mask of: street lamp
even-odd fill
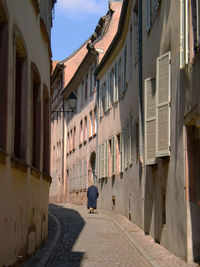
[[[64,96],[63,99],[63,110],[59,111],[52,111],[50,112],[55,113],[57,114],[57,118],[59,113],[61,113],[59,114],[63,113],[63,117],[66,115],[64,114],[73,113],[75,111],[77,102],[77,97],[75,93],[73,92],[71,92],[68,98],[67,99],[68,103],[69,101],[69,105],[70,109],[68,110],[64,110]]]
[[[73,93],[75,92],[71,92],[68,99],[70,108],[71,108],[71,111],[68,112],[73,112],[75,110],[77,101],[77,96]]]

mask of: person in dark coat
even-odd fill
[[[90,211],[90,213],[92,213],[95,211],[93,210],[97,208],[97,199],[99,195],[97,187],[94,185],[90,185],[92,186],[89,186],[87,190],[87,194],[88,202],[87,207]]]

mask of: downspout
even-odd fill
[[[96,155],[96,159],[95,174],[95,183],[97,183],[98,171],[99,154],[98,147],[98,124],[99,122],[98,117],[99,111],[98,113],[99,109],[99,80],[95,81],[97,82],[97,101],[96,116],[97,129],[96,136],[96,151],[97,151]]]
[[[63,139],[62,146],[62,180],[63,186],[62,184],[63,192],[63,203],[65,202],[66,198],[65,194],[66,190],[66,182],[64,178],[65,178],[64,175],[65,171],[64,173],[64,165],[65,159],[64,161],[65,153],[65,135],[64,137],[65,131],[64,126],[65,116],[64,109],[65,111],[64,106],[65,108],[64,103],[64,95],[63,97],[63,118],[62,133],[62,141]]]
[[[138,69],[139,89],[139,169],[141,184],[142,207],[142,226],[145,231],[145,184],[146,172],[144,168],[144,142],[143,144],[144,136],[144,124],[143,103],[143,56],[143,52],[142,37],[143,33],[142,20],[142,13],[143,15],[142,9],[142,5],[143,1],[138,0],[138,6],[139,26],[139,38],[138,65]]]

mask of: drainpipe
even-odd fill
[[[99,154],[98,147],[98,121],[99,123],[98,117],[99,111],[98,113],[99,105],[99,80],[97,80],[97,102],[96,115],[97,113],[96,120],[97,125],[96,128],[97,126],[96,141],[96,160],[95,165],[96,163],[95,170],[95,183],[97,183],[98,171]]]
[[[143,103],[143,61],[142,63],[143,57],[143,49],[142,40],[143,30],[142,23],[143,25],[142,18],[142,5],[143,1],[138,0],[138,6],[139,26],[139,42],[138,69],[139,89],[139,164],[141,179],[141,184],[142,204],[142,218],[143,230],[145,227],[145,208],[144,210],[145,204],[145,176],[146,172],[144,167],[144,142],[143,144],[144,136],[144,124]]]
[[[64,160],[65,154],[65,148],[64,150],[65,146],[65,135],[64,137],[65,131],[64,126],[65,116],[64,111],[63,114],[63,118],[62,133],[62,181],[63,185],[62,183],[63,195],[63,203],[64,203],[66,199],[65,197],[66,187],[65,189],[66,185],[65,182],[66,182],[64,178],[65,170],[64,162],[66,161]],[[63,97],[63,112],[65,109],[64,108],[64,95]],[[63,186],[64,184],[64,188]]]

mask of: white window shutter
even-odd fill
[[[122,131],[120,135],[120,172],[123,172],[124,170],[124,131]]]
[[[171,87],[171,53],[169,52],[156,59],[158,60],[157,61],[157,65],[156,84],[156,107],[157,105],[156,112],[156,156],[158,157],[170,155],[170,109]]]
[[[104,142],[101,146],[101,178],[105,177],[104,176],[104,168],[105,170],[104,165]]]
[[[117,102],[118,100],[118,64],[119,63],[115,62],[115,72],[114,87],[114,102]]]
[[[188,64],[189,62],[189,13],[188,15],[189,5],[188,0],[185,0],[185,64]]]
[[[103,86],[100,86],[99,91],[99,115],[101,119],[102,115],[102,95],[103,91],[102,93],[103,89]]]
[[[104,152],[105,166],[105,177],[108,177],[108,142],[107,140],[104,144]]]
[[[146,32],[150,32],[149,31],[151,27],[151,0],[145,0],[145,16],[146,28]]]
[[[111,140],[112,154],[112,175],[115,175],[116,165],[116,149],[115,136],[113,136]]]
[[[144,129],[145,135],[145,164],[148,165],[155,164],[156,158],[156,79],[154,76],[153,78],[149,78],[145,80],[145,91],[144,96],[145,116],[145,125]]]
[[[99,145],[98,148],[98,177],[101,178],[101,145]]]

